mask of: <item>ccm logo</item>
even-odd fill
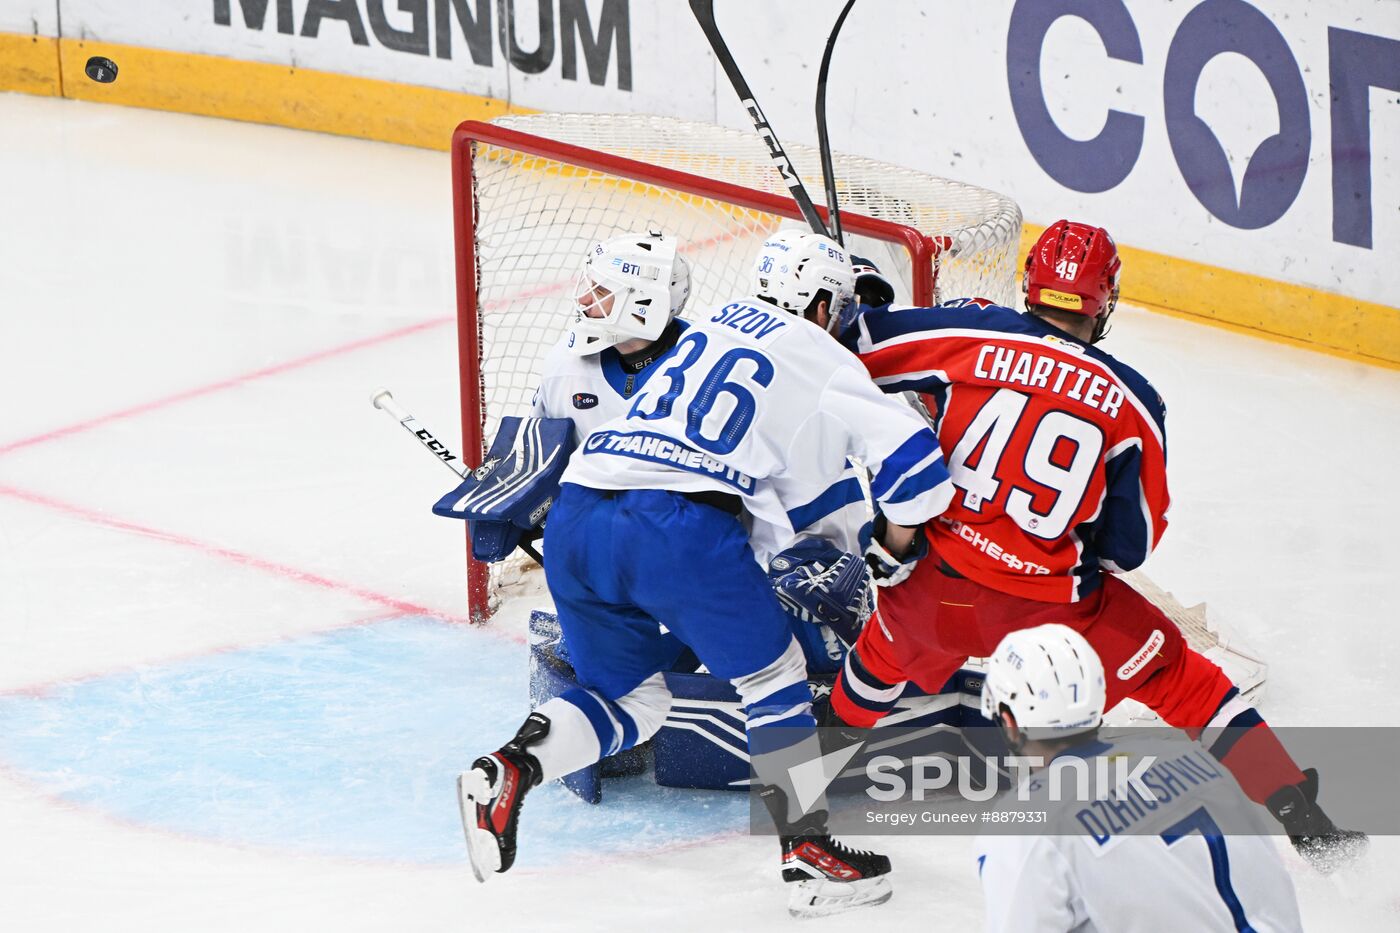
[[[1119,679],[1125,681],[1129,680],[1143,668],[1149,661],[1159,653],[1165,643],[1165,637],[1161,630],[1154,630],[1151,635],[1141,648],[1116,672]]]

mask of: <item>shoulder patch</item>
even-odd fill
[[[989,299],[977,297],[966,297],[953,299],[939,304],[938,307],[949,308],[959,308],[974,307],[983,310],[995,306],[995,303]]]
[[[572,400],[573,407],[582,410],[590,409],[598,405],[599,401],[598,397],[591,393],[584,393],[580,392],[573,395]]]

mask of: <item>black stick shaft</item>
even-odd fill
[[[801,180],[759,106],[721,35],[714,17],[713,0],[690,0],[690,7],[741,102],[747,111],[757,131],[767,144],[772,161],[787,185],[804,218],[814,232],[826,236],[830,235]]]
[[[826,109],[826,92],[829,70],[833,52],[838,35],[856,0],[848,0],[838,18],[826,44],[818,75],[816,97],[816,124],[831,235],[839,243],[845,244],[841,226],[832,155],[827,126]]]

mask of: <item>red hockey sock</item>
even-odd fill
[[[894,706],[902,692],[906,681],[902,671],[886,654],[882,635],[871,633],[879,624],[872,618],[850,652],[833,688],[831,699],[832,709],[843,723],[860,728],[871,728]]]
[[[872,728],[896,703],[904,688],[904,681],[896,675],[888,681],[882,679],[870,669],[858,649],[851,649],[833,688],[831,699],[832,709],[844,724],[861,728]],[[890,672],[882,670],[888,677]]]
[[[1302,772],[1257,710],[1239,697],[1237,690],[1217,665],[1193,650],[1186,647],[1178,657],[1146,681],[1130,695],[1151,708],[1168,724],[1185,730],[1193,738],[1202,739],[1213,755],[1229,769],[1250,799],[1263,804],[1277,789],[1304,781]]]
[[[1217,752],[1216,747],[1226,742],[1228,737],[1211,747],[1211,751],[1232,773],[1247,796],[1257,803],[1264,804],[1279,788],[1304,782],[1304,775],[1267,723],[1260,719],[1253,725],[1242,729],[1233,727],[1228,732],[1237,736],[1223,753]]]

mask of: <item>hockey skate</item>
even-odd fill
[[[485,882],[490,872],[502,873],[510,869],[515,859],[519,815],[525,796],[541,780],[541,767],[537,759],[524,749],[549,733],[549,719],[538,714],[531,714],[513,739],[498,751],[477,759],[470,770],[458,776],[458,796],[461,815],[472,871],[478,882]]]
[[[792,885],[789,897],[789,913],[796,918],[818,917],[842,912],[859,907],[880,905],[891,898],[893,892],[889,877],[890,863],[886,856],[846,846],[821,830],[826,816],[824,810],[812,813],[813,831],[781,837],[783,881]]]
[[[830,915],[861,907],[879,905],[889,900],[892,894],[890,861],[886,856],[849,847],[830,836],[826,830],[827,813],[821,809],[805,815],[795,824],[785,820],[786,797],[781,790],[769,786],[760,793],[780,829],[782,881],[790,885],[789,912],[795,919]]]
[[[1322,874],[1328,874],[1363,855],[1369,846],[1368,836],[1363,832],[1339,829],[1316,803],[1318,791],[1318,771],[1310,768],[1304,771],[1305,781],[1300,784],[1287,786],[1275,792],[1267,801],[1267,807],[1282,824],[1293,845],[1300,855]]]

